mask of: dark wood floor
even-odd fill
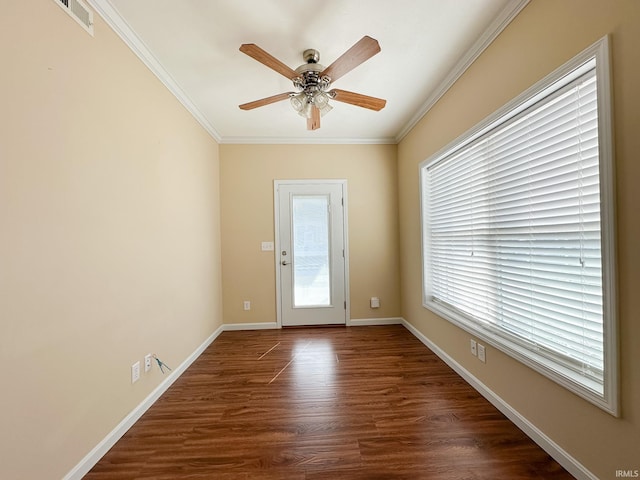
[[[502,480],[533,479],[556,480],[573,478],[559,465],[402,326],[299,329],[223,333],[84,478],[88,480],[149,479],[290,480],[349,479],[364,480],[470,479]]]

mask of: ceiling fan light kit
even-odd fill
[[[248,110],[280,101],[289,98],[293,109],[301,116],[307,118],[307,129],[313,130],[320,128],[320,118],[333,109],[329,101],[334,100],[377,111],[381,110],[386,104],[385,100],[356,93],[331,88],[332,82],[336,80],[376,54],[381,50],[377,41],[370,37],[365,36],[327,68],[319,64],[320,55],[318,51],[313,49],[308,49],[303,52],[303,57],[306,63],[293,70],[254,44],[243,44],[239,50],[268,67],[290,79],[296,91],[283,93],[238,106],[244,110]]]
[[[303,52],[303,57],[307,63],[300,66],[294,71],[300,75],[293,79],[294,86],[299,92],[291,95],[291,105],[298,114],[308,119],[312,118],[313,111],[313,107],[319,108],[322,117],[333,108],[329,103],[329,100],[335,97],[335,93],[329,90],[331,83],[331,79],[326,75],[321,75],[325,68],[318,63],[320,56],[318,51],[313,49],[308,49]]]

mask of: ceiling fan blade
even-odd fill
[[[307,129],[310,130],[315,130],[320,128],[320,115],[321,117],[320,110],[314,105],[312,105],[312,113],[311,117],[307,119]]]
[[[299,76],[295,71],[256,45],[254,44],[242,44],[239,50],[249,56],[275,71],[292,80]]]
[[[355,44],[341,56],[325,69],[321,74],[330,77],[333,83],[339,78],[381,51],[379,44],[376,40],[368,36],[365,36]]]
[[[386,106],[386,100],[339,89],[333,89],[332,92],[335,93],[334,100],[342,102],[377,111],[379,111]]]
[[[251,102],[240,105],[239,104],[239,108],[243,110],[249,110],[263,106],[281,101],[289,98],[294,92],[286,92],[288,93],[283,93]]]

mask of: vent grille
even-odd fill
[[[54,0],[54,2],[60,6],[64,10],[79,24],[91,35],[93,36],[93,12],[80,0]]]

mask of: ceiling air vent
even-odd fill
[[[52,0],[62,8],[79,24],[91,35],[93,36],[93,12],[80,0]]]

